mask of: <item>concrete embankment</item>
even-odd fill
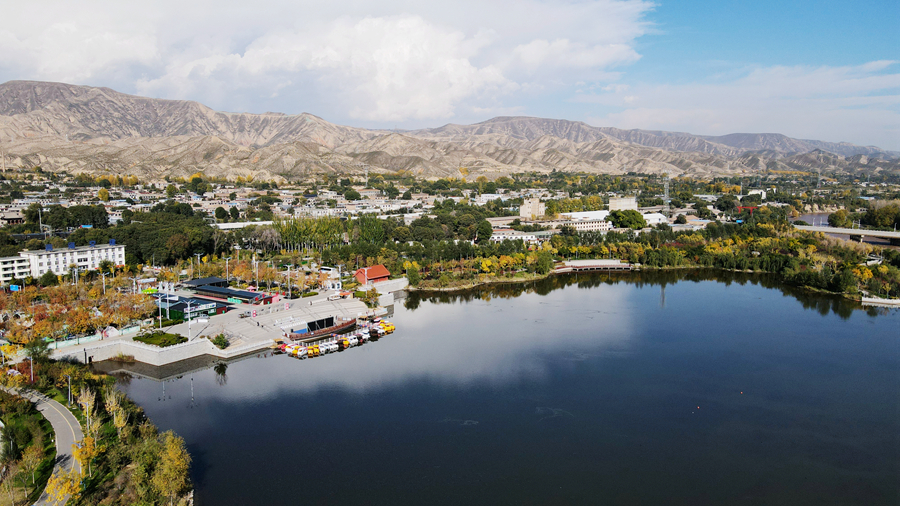
[[[161,366],[206,355],[223,359],[228,359],[260,351],[269,348],[277,338],[283,337],[293,329],[303,327],[306,323],[330,316],[353,318],[366,314],[368,310],[363,302],[354,299],[330,301],[321,298],[316,300],[294,300],[283,305],[257,306],[247,310],[256,312],[256,316],[241,318],[244,309],[206,319],[195,321],[191,327],[184,323],[164,330],[192,338],[187,342],[163,348],[133,341],[130,335],[80,346],[72,346],[52,351],[52,358],[73,360],[86,363],[113,359],[120,356],[130,356],[136,361],[155,366]],[[212,337],[222,334],[229,342],[227,349],[220,349],[202,335]]]

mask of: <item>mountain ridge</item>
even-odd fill
[[[514,172],[555,170],[615,173],[634,171],[708,176],[792,168],[793,158],[822,149],[838,157],[802,158],[805,170],[896,170],[900,153],[849,144],[795,139],[779,134],[730,134],[723,136],[700,136],[687,133],[595,127],[581,121],[515,116],[498,117],[470,125],[449,124],[434,128],[396,132],[337,125],[310,114],[220,112],[194,101],[149,98],[125,94],[111,89],[34,81],[11,81],[0,85],[0,151],[9,165],[40,165],[47,169],[89,173],[128,172],[149,177],[190,174],[199,171],[222,177],[251,177],[298,179],[321,173],[356,173],[366,170],[415,174],[424,177],[463,177],[463,172],[494,177]],[[810,167],[810,159],[821,160]]]

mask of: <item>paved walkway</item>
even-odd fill
[[[52,424],[56,437],[56,457],[54,473],[68,473],[72,468],[81,469],[72,452],[72,444],[84,438],[79,422],[65,406],[38,392],[11,389],[4,387],[0,387],[12,394],[21,396],[34,402],[39,412]],[[45,490],[34,506],[52,505]]]

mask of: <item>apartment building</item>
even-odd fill
[[[70,272],[70,266],[75,265],[81,270],[98,269],[101,261],[108,260],[115,265],[123,265],[125,261],[125,246],[115,244],[115,240],[110,240],[110,244],[77,247],[70,243],[68,248],[56,250],[49,244],[45,250],[32,250],[19,252],[19,256],[27,260],[29,264],[29,275],[36,279],[48,271],[58,274],[66,274]]]

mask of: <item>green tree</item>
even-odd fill
[[[166,188],[165,192],[168,198],[173,198],[177,192],[177,188],[172,184],[169,184]]]
[[[846,228],[850,228],[851,222],[848,211],[841,209],[833,213],[828,216],[828,221],[829,225],[833,227]]]
[[[217,220],[222,221],[226,220],[229,215],[228,216],[228,212],[222,207],[220,206],[215,209],[215,216]]]
[[[487,243],[490,239],[493,233],[493,228],[487,220],[482,219],[478,222],[476,230],[476,236],[475,241],[479,244],[483,244]]]
[[[55,286],[58,284],[58,278],[56,274],[51,270],[49,270],[38,278],[40,285],[44,287]]]
[[[231,207],[229,211],[230,217],[231,215],[232,220],[236,220],[239,219],[240,215],[240,211],[235,207]]]
[[[678,224],[686,224],[687,222],[685,215],[681,214],[679,214],[676,218],[675,223]]]
[[[614,228],[628,228],[638,230],[647,227],[646,219],[637,211],[633,210],[618,210],[610,213],[607,219],[612,223]]]
[[[404,200],[410,200],[412,199],[412,195],[410,190],[406,190],[403,194],[401,198]]]
[[[359,192],[355,190],[351,189],[344,193],[344,198],[347,200],[356,201],[354,200],[359,200],[362,198]]]

